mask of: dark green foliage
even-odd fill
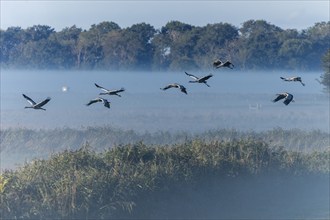
[[[148,146],[142,143],[123,146],[118,146],[100,153],[95,153],[88,144],[75,151],[66,151],[54,155],[48,160],[35,160],[14,171],[5,171],[2,175],[2,186],[0,210],[2,218],[107,218],[147,218],[161,212],[162,201],[170,204],[169,198],[173,196],[180,199],[174,192],[183,193],[201,187],[207,193],[217,188],[222,196],[227,194],[223,187],[230,188],[239,178],[249,182],[257,177],[261,180],[265,176],[273,176],[273,178],[287,183],[296,178],[304,176],[323,176],[329,174],[329,151],[309,154],[288,151],[283,148],[273,148],[262,142],[251,139],[228,142],[224,141],[207,142],[200,140],[195,140],[169,146]],[[155,211],[152,207],[158,207]]]
[[[124,70],[138,69],[149,70],[211,69],[213,60],[218,58],[231,60],[235,65],[235,69],[280,69],[319,70],[321,66],[321,59],[323,55],[329,48],[330,35],[329,30],[330,22],[320,22],[305,30],[299,31],[292,29],[285,30],[263,20],[248,20],[239,28],[227,23],[217,23],[199,27],[177,21],[170,21],[159,30],[148,24],[144,23],[135,24],[126,28],[120,28],[118,24],[106,21],[93,25],[87,30],[83,30],[74,26],[55,32],[53,28],[43,25],[37,25],[24,29],[17,27],[11,27],[6,30],[1,30],[0,42],[1,46],[1,66],[9,68],[66,69],[101,69]]]
[[[323,63],[324,73],[321,77],[321,85],[322,83],[325,87],[325,91],[328,93],[330,93],[330,48],[323,57]]]

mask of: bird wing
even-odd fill
[[[25,99],[32,105],[34,105],[32,106],[36,105],[36,102],[34,101],[29,97],[24,94],[22,94]]]
[[[110,108],[110,104],[108,100],[107,99],[103,99],[103,97],[101,100],[103,103],[105,107]]]
[[[120,88],[122,89],[114,90],[113,90],[109,92],[116,93],[117,93],[125,91],[125,89],[124,88]]]
[[[213,66],[217,66],[223,63],[222,62],[222,61],[218,59],[219,60],[215,60],[213,63]]]
[[[227,61],[222,65],[225,66],[232,67],[230,66],[234,67],[234,65],[229,61]]]
[[[104,88],[104,87],[97,85],[99,84],[94,83],[96,87],[101,89],[106,92],[110,91],[109,90]]]
[[[212,77],[214,75],[210,74],[209,75],[202,77],[198,80],[202,81],[205,81]]]
[[[286,97],[286,94],[277,94],[278,96],[272,101],[275,102],[276,102]]]
[[[36,107],[41,107],[48,103],[51,99],[52,98],[47,97],[49,98],[47,98],[41,102],[39,102],[39,103],[34,106]]]
[[[283,103],[286,105],[288,105],[293,99],[293,95],[291,94],[287,94],[287,96]]]
[[[90,100],[90,102],[86,104],[88,106],[97,102],[103,101],[99,98],[95,98],[97,99]]]
[[[163,88],[161,88],[162,90],[166,90],[170,88],[175,87],[175,85],[174,84],[170,84],[168,85]]]
[[[193,75],[186,72],[185,73],[185,74],[196,80],[200,79],[199,78]]]
[[[182,85],[178,85],[178,86],[183,93],[187,94],[186,88]]]

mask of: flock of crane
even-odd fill
[[[47,110],[43,106],[47,104],[51,99],[49,97],[42,101],[37,103],[32,99],[26,95],[22,94],[25,99],[30,103],[30,106],[26,106],[25,108],[30,108],[38,110]],[[214,75],[210,74],[205,76],[199,77],[189,73],[185,72],[185,74],[193,79],[188,83],[203,83],[209,87],[211,86],[206,82]],[[283,103],[287,106],[290,102],[294,102],[293,95],[287,92],[286,92],[276,94],[276,98],[271,101],[275,102],[284,99]],[[103,87],[95,83],[94,85],[98,88],[104,91],[98,94],[101,95],[115,95],[121,97],[120,93],[126,90],[123,88],[116,90],[110,90]],[[213,62],[213,67],[216,68],[226,67],[232,69],[235,67],[230,61],[222,62],[219,58]],[[85,105],[89,106],[100,101],[106,108],[110,108],[110,102],[106,99],[102,97],[98,97],[91,100]],[[178,88],[182,93],[188,94],[186,89],[183,85],[176,83],[171,83],[164,87],[159,89],[166,90],[172,88]],[[304,86],[306,85],[302,81],[301,77],[295,77],[291,77],[287,78],[283,77],[279,77],[284,81],[299,82]]]

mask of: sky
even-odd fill
[[[122,29],[138,23],[144,22],[154,26],[157,30],[168,23],[166,22],[177,20],[189,24],[197,26],[202,26],[215,23],[226,22],[239,27],[246,21],[252,19],[263,19],[270,23],[285,29],[292,28],[300,30],[313,26],[316,22],[329,21],[329,13],[330,5],[329,0],[316,0],[290,1],[282,0],[274,1],[226,0],[219,1],[217,0],[208,1],[190,0],[179,1],[169,0],[155,1],[151,0],[143,1],[134,0],[130,1],[124,0],[120,1],[102,0],[8,0],[0,0],[1,4],[1,29],[6,30],[8,27],[17,26],[24,28],[30,27],[34,25],[47,25],[59,31],[66,27],[75,26],[88,30],[92,24],[97,24],[104,21],[112,21],[118,24]]]

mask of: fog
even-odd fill
[[[208,141],[229,141],[239,140],[242,136],[246,141],[252,136],[269,143],[271,147],[287,147],[288,150],[309,152],[318,151],[325,153],[329,146],[329,97],[322,92],[322,86],[315,80],[321,76],[322,72],[302,73],[282,71],[274,72],[243,72],[224,70],[194,71],[188,73],[200,76],[212,73],[214,76],[208,80],[209,88],[203,84],[189,83],[190,78],[182,72],[141,72],[81,71],[47,71],[1,70],[1,169],[15,169],[26,161],[28,165],[33,158],[49,158],[49,155],[67,150],[77,150],[82,143],[90,143],[92,148],[101,151],[112,146],[144,141],[148,144],[183,144],[195,137]],[[118,217],[148,219],[175,219],[179,218],[194,219],[283,219],[328,218],[330,214],[329,208],[329,176],[323,173],[319,175],[291,175],[285,171],[246,176],[242,167],[243,174],[233,173],[226,175],[205,172],[205,175],[186,183],[157,183],[166,190],[147,191],[146,198],[137,198],[139,202],[129,214],[125,212]],[[89,101],[99,96],[101,90],[95,87],[94,82],[108,89],[117,89],[124,87],[126,91],[121,93],[122,97],[112,96],[102,96],[111,102],[111,109],[106,109],[101,102],[86,106]],[[37,102],[51,96],[50,102],[45,105],[46,111],[23,108],[29,104],[21,95],[26,94]],[[286,106],[281,101],[273,103],[276,93],[289,92],[293,94],[295,101]],[[182,84],[187,88],[187,95],[177,89],[161,90],[160,88],[175,82]],[[302,86],[299,82],[283,82],[279,76],[287,77],[300,75],[306,86]],[[322,168],[314,167],[316,171]],[[213,179],[217,175],[222,177]],[[293,170],[297,168],[288,166]]]
[[[280,127],[285,129],[298,128],[307,130],[318,129],[329,132],[329,99],[322,91],[322,87],[315,79],[320,77],[321,73],[269,72],[241,72],[217,70],[190,72],[195,75],[200,76],[213,73],[213,77],[208,80],[210,87],[200,84],[187,83],[191,79],[182,72],[130,72],[48,71],[7,71],[1,70],[1,128],[24,128],[43,129],[69,127],[74,128],[80,128],[88,126],[110,126],[125,129],[131,129],[144,132],[167,131],[189,131],[194,132],[224,128],[233,128],[239,130],[251,130],[260,131]],[[108,89],[118,89],[124,86],[126,90],[121,97],[113,96],[103,96],[111,102],[111,109],[104,108],[100,102],[87,107],[85,104],[90,100],[96,98],[101,90],[95,87],[94,82]],[[28,104],[22,96],[22,92],[36,101],[40,101],[48,97],[53,98],[45,107],[47,111],[24,109]],[[295,101],[286,107],[281,101],[274,104],[271,100],[275,98],[275,94],[286,91],[292,93]],[[188,96],[176,89],[162,90],[158,89],[172,82],[182,83],[187,89]],[[298,82],[284,82],[278,77],[300,75],[307,86],[303,86]],[[67,88],[67,91],[63,92],[63,87]]]

